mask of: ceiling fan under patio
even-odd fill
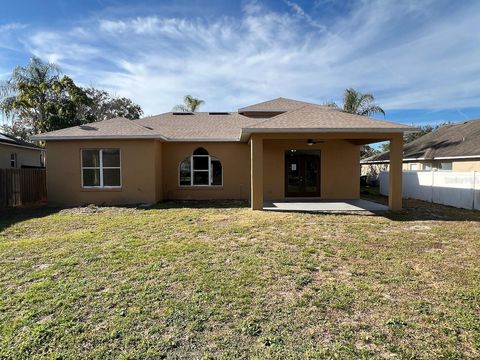
[[[320,144],[325,142],[325,140],[321,140],[307,139],[307,145],[310,146],[317,144]]]

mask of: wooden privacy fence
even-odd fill
[[[23,168],[21,169],[0,169],[0,208],[12,207],[26,205],[46,201],[47,197],[46,186],[46,174],[45,169],[35,169]]]

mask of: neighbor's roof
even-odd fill
[[[356,115],[344,112],[335,107],[314,105],[309,104],[292,111],[286,112],[268,119],[264,120],[245,129],[245,131],[252,132],[279,131],[303,132],[308,131],[373,131],[411,131],[415,129],[410,126],[371,118],[364,116]]]
[[[321,131],[396,132],[411,131],[415,129],[405,125],[345,113],[335,108],[311,104],[299,101],[280,98],[267,102],[255,105],[251,107],[273,112],[283,106],[283,113],[269,118],[252,118],[236,112],[220,113],[206,112],[184,113],[174,113],[170,112],[137,120],[129,120],[125,118],[118,118],[60,130],[34,136],[33,139],[42,140],[93,139],[126,138],[155,138],[167,141],[246,141],[252,132],[296,132]]]
[[[455,158],[465,158],[480,157],[480,119],[464,122],[447,124],[409,143],[404,145],[404,160],[414,159],[419,160],[429,160]],[[365,159],[361,163],[389,162],[389,152],[385,152]]]
[[[0,144],[25,148],[29,148],[35,150],[42,150],[44,149],[36,145],[14,137],[6,134],[0,133]]]
[[[239,113],[250,112],[284,112],[289,111],[296,110],[306,105],[314,105],[307,102],[290,99],[280,97],[275,99],[263,102],[245,107],[239,109],[238,111]]]

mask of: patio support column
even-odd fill
[[[389,181],[389,209],[393,211],[400,211],[402,208],[402,194],[403,150],[403,134],[398,134],[390,139],[390,158]]]
[[[263,210],[263,138],[259,135],[253,134],[250,139],[251,155],[251,210]]]

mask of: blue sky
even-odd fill
[[[235,110],[240,107],[280,96],[321,103],[333,100],[340,103],[344,88],[351,87],[374,94],[379,104],[386,110],[388,119],[410,124],[424,124],[480,118],[480,1],[390,1],[386,0],[358,1],[317,0],[313,1],[184,1],[143,1],[133,2],[110,0],[62,1],[58,0],[28,1],[17,0],[3,3],[0,15],[0,79],[7,79],[14,65],[26,63],[31,54],[55,62],[78,83],[106,89],[118,95],[130,97],[144,108],[147,115],[168,111],[188,93],[206,100],[203,110]]]

